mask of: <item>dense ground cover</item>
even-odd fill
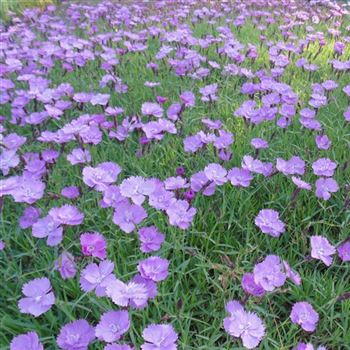
[[[166,1],[147,3],[80,2],[39,10],[25,10],[24,16],[1,28],[0,69],[1,154],[0,159],[1,231],[0,348],[15,350],[39,350],[38,337],[45,349],[94,349],[121,350],[220,349],[245,348],[278,349],[306,348],[350,349],[350,251],[350,168],[349,163],[350,123],[350,24],[348,8],[331,2],[277,1],[238,2]],[[96,272],[98,266],[109,271],[107,279]],[[84,320],[73,330],[69,322]],[[26,337],[12,338],[30,332],[37,332]],[[124,312],[105,316],[110,310]]]

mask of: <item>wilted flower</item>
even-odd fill
[[[62,252],[58,258],[55,262],[55,269],[59,271],[60,274],[63,279],[68,279],[73,278],[76,274],[77,270],[76,269],[76,265],[74,261],[74,256],[68,252]]]

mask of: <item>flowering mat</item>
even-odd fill
[[[185,350],[246,349],[350,350],[350,149],[350,28],[349,5],[327,1],[258,0],[246,1],[164,1],[141,2],[68,2],[42,10],[30,9],[0,27],[0,108],[1,230],[0,349],[18,350],[137,350]]]

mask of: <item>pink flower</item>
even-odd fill
[[[50,282],[47,278],[37,278],[23,285],[22,291],[25,297],[20,299],[18,305],[21,313],[27,313],[32,314],[35,318],[46,312],[50,309],[55,302],[55,298],[54,294],[51,290],[52,288]]]
[[[95,329],[95,334],[97,338],[103,341],[109,342],[113,342],[119,340],[123,334],[127,332],[130,326],[130,321],[129,316],[127,311],[106,311],[101,317],[100,321],[97,325]]]
[[[102,260],[106,258],[107,254],[106,250],[107,244],[105,239],[104,236],[97,232],[92,232],[94,233],[85,233],[80,236],[80,241],[82,248],[83,254],[86,256],[93,256],[98,258]]]

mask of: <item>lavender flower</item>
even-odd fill
[[[123,334],[127,332],[130,326],[130,321],[129,316],[127,311],[109,311],[104,313],[101,317],[100,321],[97,325],[95,329],[95,334],[98,339],[108,342],[113,342],[119,340]]]
[[[172,325],[168,325],[162,324],[158,325],[156,324],[152,324],[147,327],[143,330],[142,336],[145,341],[145,343],[141,346],[141,350],[176,350],[177,348],[176,341],[177,343],[178,336],[175,331]]]
[[[19,335],[13,338],[10,345],[10,350],[44,350],[44,348],[40,341],[38,336],[36,332],[27,332],[29,333]]]
[[[293,305],[292,311],[290,317],[292,322],[301,326],[304,330],[308,332],[312,332],[315,331],[319,318],[319,316],[317,312],[313,309],[312,305],[307,302],[298,302]]]
[[[254,313],[250,312],[246,312],[243,307],[239,302],[235,301],[231,301],[226,304],[226,310],[230,315],[224,319],[224,327],[225,331],[233,337],[242,338],[243,346],[248,349],[252,349],[258,346],[265,334],[265,327],[260,318]]]
[[[94,233],[85,233],[80,236],[80,241],[82,248],[83,254],[86,256],[93,256],[98,258],[102,260],[106,258],[107,254],[106,250],[107,244],[105,238],[101,234],[97,232],[92,232]]]
[[[270,235],[274,237],[278,237],[283,233],[285,232],[285,224],[279,219],[279,215],[277,211],[270,209],[261,209],[257,217],[255,219],[255,224],[260,228],[262,232]]]
[[[89,345],[95,338],[95,331],[93,327],[85,320],[80,319],[69,323],[62,327],[60,332],[57,338],[57,343],[61,350],[87,350]]]
[[[326,266],[330,266],[332,263],[333,258],[330,256],[335,254],[336,250],[329,242],[326,237],[318,236],[313,236],[310,238],[311,246],[311,256],[316,259],[322,260]]]
[[[55,302],[55,298],[50,282],[47,278],[37,278],[23,285],[22,291],[25,297],[20,299],[18,304],[19,308],[22,313],[28,313],[36,317],[37,317],[46,312],[50,309]]]

